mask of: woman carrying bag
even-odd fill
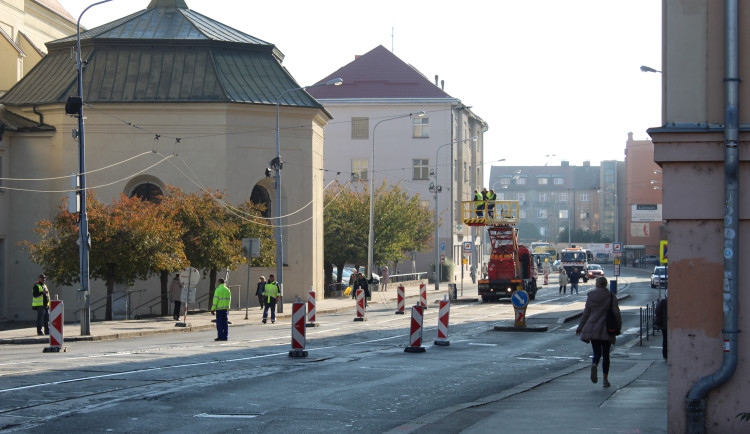
[[[603,381],[603,387],[610,387],[608,379],[610,360],[609,355],[611,346],[615,340],[615,336],[621,331],[622,321],[617,299],[607,288],[607,279],[601,276],[596,279],[596,288],[588,293],[584,311],[579,325],[576,332],[585,343],[591,343],[593,351],[593,357],[591,369],[591,381],[595,384],[598,380],[597,376],[598,362],[602,359]],[[611,325],[607,326],[607,316],[611,309]]]

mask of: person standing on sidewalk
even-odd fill
[[[559,276],[559,293],[565,294],[566,292],[568,281],[568,276],[564,268],[561,268]]]
[[[264,290],[265,303],[262,321],[263,324],[266,324],[268,315],[268,311],[270,307],[271,313],[271,320],[272,324],[275,323],[276,307],[277,302],[279,294],[279,289],[278,284],[275,280],[275,277],[272,273],[269,277],[268,281],[265,285]]]
[[[37,311],[37,318],[36,322],[37,332],[38,335],[49,335],[49,316],[50,298],[48,289],[45,284],[47,275],[41,274],[38,278],[33,287],[32,296],[32,309]]]
[[[655,308],[654,325],[661,329],[662,337],[662,351],[663,359],[667,361],[667,336],[668,326],[667,303],[667,298],[665,294],[665,298],[658,302]]]
[[[258,297],[260,309],[263,309],[265,305],[265,300],[264,293],[266,282],[265,276],[260,276],[259,279],[256,290],[256,296]]]
[[[588,293],[584,311],[576,331],[581,340],[592,345],[593,355],[590,378],[593,383],[597,383],[597,376],[598,362],[602,359],[603,387],[610,387],[608,376],[610,365],[610,359],[609,355],[613,338],[608,333],[606,321],[607,313],[611,308],[618,323],[618,329],[622,328],[622,320],[617,299],[607,288],[607,279],[601,276],[596,279],[596,288]]]
[[[385,266],[382,271],[381,282],[383,290],[383,291],[387,291],[387,287],[389,282],[390,275],[388,266]]]
[[[180,315],[182,286],[183,286],[179,279],[179,274],[176,274],[173,280],[170,285],[170,292],[174,303],[173,318],[175,320],[179,320]]]
[[[570,282],[571,286],[571,295],[575,289],[575,293],[578,294],[578,285],[580,280],[582,276],[580,272],[579,273],[578,268],[574,268],[569,277]]]
[[[218,341],[228,341],[228,313],[231,303],[231,292],[225,285],[225,280],[220,278],[218,281],[219,285],[215,290],[211,309],[216,315],[216,324],[218,336],[215,340]]]

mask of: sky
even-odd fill
[[[483,0],[417,2],[384,0],[376,2],[279,0],[271,2],[242,0],[185,0],[190,9],[277,46],[285,56],[283,63],[301,86],[312,84],[381,44],[434,82],[434,75],[445,81],[445,91],[468,106],[490,126],[484,137],[485,161],[506,160],[495,165],[559,165],[562,159],[579,166],[583,161],[622,160],[628,133],[633,132],[635,140],[649,138],[645,130],[661,125],[661,74],[640,72],[641,64],[661,70],[661,1],[651,0]],[[150,0],[113,0],[87,10],[80,23],[90,29],[146,8]],[[58,0],[76,19],[93,0]],[[485,167],[485,178],[489,177],[489,165]]]

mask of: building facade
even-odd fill
[[[161,191],[169,184],[191,193],[206,188],[225,192],[231,204],[247,199],[266,205],[275,216],[279,207],[282,215],[298,212],[284,220],[285,295],[304,296],[310,288],[322,289],[323,128],[331,118],[321,104],[304,91],[289,92],[279,99],[281,155],[286,162],[282,171],[281,204],[276,203],[274,182],[263,173],[275,155],[276,101],[286,90],[301,87],[282,65],[283,55],[274,45],[224,25],[188,8],[183,0],[152,0],[143,11],[82,33],[82,55],[88,63],[84,79],[87,186],[104,203],[124,195],[130,196],[142,188]],[[77,93],[77,70],[69,55],[77,37],[73,36],[48,43],[49,55],[0,99],[5,108],[1,118],[31,125],[6,132],[2,139],[4,176],[15,180],[5,180],[0,221],[6,229],[0,238],[0,317],[23,320],[31,318],[30,287],[41,270],[17,244],[38,239],[33,230],[37,221],[51,218],[71,188],[70,174],[79,172],[78,145],[70,132],[78,127],[78,117],[65,115],[66,98]],[[66,318],[73,319],[77,301],[76,289],[48,283],[52,292],[66,301]],[[135,284],[144,301],[159,296],[158,278]],[[91,281],[91,300],[100,300],[106,293],[105,282]],[[232,283],[246,284],[247,268],[239,267]],[[206,278],[198,285],[198,296],[209,291]],[[250,285],[269,270],[254,270]],[[57,178],[35,182],[18,179]]]
[[[343,78],[344,84],[335,88],[318,87],[310,89],[310,93],[323,104],[337,120],[326,128],[325,154],[327,183],[338,178],[342,183],[351,180],[355,182],[368,181],[374,164],[374,184],[398,184],[411,195],[419,195],[424,206],[435,210],[435,195],[430,190],[431,184],[443,187],[437,201],[440,226],[439,253],[455,263],[460,262],[462,242],[472,239],[473,229],[461,225],[461,201],[471,200],[474,185],[483,177],[483,134],[489,126],[459,100],[445,92],[436,77],[434,83],[381,45],[322,79],[320,84],[334,78]],[[417,272],[427,271],[435,261],[436,252],[432,249],[414,255],[414,265]],[[402,273],[412,272],[411,260],[399,266]],[[456,266],[451,281],[460,276],[460,269]],[[374,269],[387,264],[375,264]]]
[[[750,139],[750,89],[741,79],[750,75],[747,48],[750,44],[750,34],[744,31],[750,24],[750,6],[747,2],[670,0],[663,2],[662,126],[648,130],[654,145],[654,161],[661,166],[663,178],[663,216],[666,221],[669,246],[668,375],[668,431],[673,433],[694,432],[724,433],[748,431],[748,423],[737,417],[739,413],[748,412],[747,385],[750,381],[750,370],[746,369],[750,336],[740,331],[750,329],[750,317],[747,313],[750,297],[747,287],[750,258],[746,251],[750,241],[750,202],[746,193],[750,187],[748,155]]]

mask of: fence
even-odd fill
[[[651,302],[651,304],[640,308],[640,316],[639,339],[639,345],[643,347],[643,343],[644,335],[647,342],[651,336],[655,336],[656,332],[656,328],[654,325],[655,308],[656,302]]]

